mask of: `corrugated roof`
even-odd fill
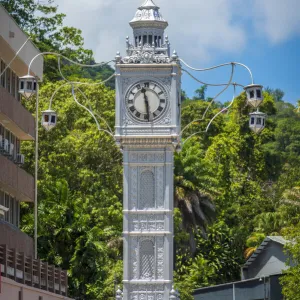
[[[261,244],[255,251],[247,261],[244,266],[245,267],[247,268],[248,267],[253,263],[260,254],[263,250],[264,251],[270,242],[275,242],[284,246],[288,241],[281,236],[267,236],[263,242]]]

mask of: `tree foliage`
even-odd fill
[[[291,240],[288,249],[293,256],[293,262],[299,263],[300,169],[300,116],[297,108],[283,100],[284,91],[267,88],[264,93],[265,101],[260,109],[269,115],[266,128],[259,136],[250,131],[248,124],[250,110],[244,92],[237,97],[231,110],[218,116],[206,133],[206,127],[210,119],[220,111],[220,104],[213,104],[204,116],[210,100],[205,98],[207,86],[197,89],[195,99],[188,99],[187,93],[182,92],[182,110],[183,148],[181,153],[175,155],[175,237],[176,259],[175,282],[181,293],[181,300],[192,299],[191,293],[197,288],[239,280],[240,267],[266,236],[283,234]],[[54,99],[53,108],[58,112],[59,122],[57,127],[49,133],[40,128],[39,166],[39,232],[38,245],[40,258],[69,270],[70,296],[76,299],[97,300],[114,298],[114,282],[122,283],[122,157],[111,136],[98,131],[93,119],[87,112],[79,108],[73,100],[69,86],[64,86]],[[94,64],[93,52],[85,48],[81,30],[63,25],[64,16],[52,0],[41,2],[30,0],[0,0],[22,28],[31,35],[33,40],[41,51],[56,51],[78,62]],[[107,123],[100,121],[101,128],[114,127],[114,83],[110,82],[107,87],[100,85],[83,88],[87,99],[77,93],[78,100],[92,108],[95,113],[104,117]],[[61,85],[56,56],[46,56],[45,79],[40,92],[41,111],[48,108],[48,101],[52,94]],[[69,78],[76,80],[86,79],[90,82],[106,78],[114,72],[110,67],[87,69],[78,67],[63,60],[62,72]],[[299,299],[300,292],[297,283],[300,279],[299,267],[292,265],[282,280],[286,299]],[[22,204],[22,229],[29,234],[33,235],[33,220],[32,205]],[[23,143],[22,152],[27,156],[26,171],[33,172],[34,151],[32,143]],[[30,111],[34,112],[34,100],[24,103]]]

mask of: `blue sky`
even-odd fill
[[[238,54],[222,54],[215,58],[212,62],[203,65],[197,64],[200,67],[204,67],[225,62],[238,61],[243,63],[250,67],[253,74],[255,83],[261,84],[265,87],[278,88],[282,89],[285,93],[284,100],[295,104],[300,98],[300,46],[300,37],[295,37],[274,46],[265,39],[257,39],[253,41],[254,48],[250,47]],[[213,82],[222,82],[228,80],[231,66],[226,68],[204,73],[194,72],[199,78]],[[186,90],[189,96],[193,96],[195,90],[200,86],[197,82],[190,80],[188,76],[184,74],[183,89]],[[243,68],[236,66],[235,81],[245,85],[250,83],[248,73]],[[231,99],[233,94],[232,89],[220,96],[220,100],[225,101]],[[207,92],[208,96],[212,97],[217,94],[220,89],[210,87]]]
[[[285,100],[295,104],[300,97],[299,70],[300,62],[300,0],[202,0],[154,0],[155,3],[161,7],[161,13],[169,23],[167,31],[171,43],[172,49],[176,49],[180,57],[195,67],[202,68],[226,62],[236,61],[241,62],[249,66],[253,73],[255,82],[273,88],[281,88],[285,93]],[[128,23],[133,17],[138,7],[144,0],[55,0],[61,11],[67,14],[66,24],[82,29],[86,46],[94,51],[97,61],[103,61],[113,59],[117,50],[125,55],[125,40],[126,36],[132,37],[132,31]],[[195,74],[201,79],[216,83],[228,81],[230,73],[228,67],[221,70]],[[193,93],[200,85],[184,75],[183,80],[183,88],[190,97]],[[246,85],[250,83],[248,72],[237,66],[235,74],[235,81]],[[220,97],[220,101],[226,101],[232,98],[232,89]],[[218,91],[214,88],[208,88],[207,96],[213,97]]]

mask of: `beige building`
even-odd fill
[[[0,289],[0,300],[46,300],[67,299],[67,272],[43,262],[34,259],[33,240],[19,230],[20,216],[20,202],[34,202],[34,178],[21,168],[26,158],[20,151],[20,143],[26,140],[35,141],[35,122],[33,116],[22,106],[18,92],[19,78],[27,74],[28,66],[32,58],[41,52],[29,41],[16,57],[18,51],[28,38],[9,15],[5,9],[0,5],[0,74],[4,73],[0,79],[0,266],[1,270]],[[35,61],[32,67],[32,74],[42,79],[43,73],[43,59],[41,55]],[[13,62],[7,69],[7,65],[16,56]]]

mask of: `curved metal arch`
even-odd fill
[[[227,90],[232,83],[232,81],[234,74],[234,65],[232,65],[232,69],[231,74],[229,81],[225,87],[213,98],[208,106],[205,111],[201,119],[198,119],[191,122],[184,127],[180,134],[182,135],[184,131],[194,123],[197,122],[203,121],[208,111],[216,99],[223,93]]]

